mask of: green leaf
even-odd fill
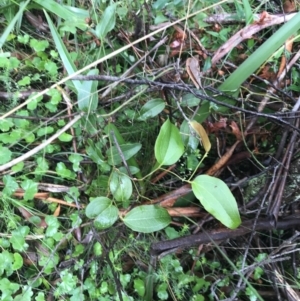
[[[101,152],[102,147],[103,147],[101,143],[100,142],[94,143],[92,139],[88,139],[87,142],[88,146],[89,145],[86,149],[86,151],[90,159],[94,161],[95,163],[100,165],[105,163],[104,157],[103,156]]]
[[[178,160],[182,155],[184,151],[184,147],[179,131],[176,126],[171,123],[168,119],[163,125],[157,138],[155,144],[155,155],[156,159],[160,165],[171,165],[178,161]]]
[[[45,136],[52,133],[53,131],[54,133],[54,128],[50,126],[46,126],[46,127],[41,128],[37,131],[37,135],[40,136],[38,137]]]
[[[67,49],[51,19],[46,11],[44,11],[46,17],[50,28],[53,39],[61,59],[69,75],[74,74],[77,70],[77,69]],[[72,82],[77,91],[77,92],[81,90],[81,86],[82,86],[81,82],[76,80],[72,80]],[[64,10],[63,9],[63,8],[60,4],[59,7],[58,11]],[[55,5],[55,1],[50,1],[54,3],[52,4]],[[43,1],[44,3],[49,1]]]
[[[128,143],[126,144],[120,145],[120,149],[126,161],[127,160],[134,156],[141,148],[141,144],[139,143]],[[116,146],[112,146],[107,152],[108,159],[108,163],[111,165],[117,165],[121,163],[122,161],[122,159]]]
[[[80,171],[80,163],[83,159],[81,155],[74,153],[76,154],[73,154],[68,157],[69,161],[73,163],[73,167],[72,165],[74,171],[76,172]]]
[[[11,175],[4,175],[3,180],[3,181],[5,185],[4,190],[3,188],[3,193],[7,195],[10,195],[16,191],[19,187],[18,183],[15,180]]]
[[[24,76],[22,79],[17,82],[17,84],[21,87],[30,85],[31,81],[31,80],[29,76]]]
[[[139,115],[138,120],[144,121],[149,118],[157,116],[160,112],[162,112],[165,107],[165,102],[161,99],[154,99],[149,101],[141,108],[140,117]]]
[[[102,40],[104,39],[108,32],[109,32],[114,29],[115,25],[116,13],[116,4],[112,4],[107,7],[104,12],[99,23],[97,25],[95,30],[98,37]]]
[[[182,102],[181,100],[180,106],[185,107],[191,107],[198,106],[200,102],[200,98],[199,97],[195,97],[193,94],[189,93],[185,94],[182,98]]]
[[[13,265],[12,267],[14,271],[18,270],[19,269],[23,266],[23,260],[22,256],[18,253],[14,253],[13,255],[14,259]]]
[[[134,288],[137,293],[140,297],[143,297],[145,294],[145,284],[144,280],[140,279],[141,278],[137,278],[135,279],[134,280]]]
[[[79,91],[78,92],[78,106],[80,110],[86,109],[86,110],[90,111],[94,111],[97,109],[99,100],[98,97],[97,89],[98,85],[98,81],[84,81],[81,86]],[[89,75],[97,75],[99,74],[99,70],[97,69],[92,69],[86,74]]]
[[[69,22],[73,22],[74,26],[84,31],[88,28],[88,26],[85,21],[85,18],[89,17],[89,13],[87,10],[81,9],[75,7],[69,6],[64,5],[53,0],[46,0],[48,1],[40,0],[34,0],[34,2],[38,4],[42,7],[54,14],[60,17],[65,20],[68,20]]]
[[[123,202],[128,201],[132,194],[132,183],[130,178],[126,174],[118,172],[119,171],[114,170],[111,177],[110,182],[110,188],[111,192],[113,195],[115,200],[119,202]]]
[[[206,175],[200,175],[191,183],[192,189],[194,193],[197,198],[201,203],[206,210],[222,223],[230,229],[234,229],[238,227],[241,223],[241,221],[236,201],[234,197],[228,187],[224,182],[217,178]]]
[[[22,293],[21,293],[18,295],[14,297],[14,301],[29,301],[33,300],[31,298],[33,294],[32,289],[31,287],[25,285],[22,289]]]
[[[24,226],[20,227],[16,230],[12,231],[12,235],[10,239],[10,242],[15,250],[22,252],[26,250],[28,248],[28,244],[26,243],[25,238],[28,234],[30,229],[29,228],[28,226]]]
[[[72,140],[73,136],[69,134],[64,132],[65,133],[63,133],[57,138],[61,141],[64,142],[68,142]]]
[[[1,280],[0,278],[0,289],[2,292],[1,300],[13,300],[11,296],[13,294],[17,291],[18,291],[20,287],[19,284],[15,283],[14,283],[6,278],[2,278]]]
[[[97,197],[90,202],[86,208],[86,216],[91,219],[95,218],[94,223],[95,227],[99,229],[104,229],[108,228],[113,225],[118,218],[118,209],[114,206],[112,205],[112,201],[109,199],[105,197]]]
[[[49,46],[49,42],[47,40],[43,40],[31,39],[30,42],[30,47],[34,49],[34,51],[38,52],[45,51]]]
[[[170,215],[167,210],[159,206],[153,205],[143,205],[134,208],[127,214],[123,220],[127,227],[135,231],[145,233],[149,233],[160,230],[168,226],[171,221]]]
[[[47,216],[46,216],[45,220],[48,226],[47,227],[46,232],[46,236],[51,237],[53,237],[58,231],[60,224],[57,218],[57,217],[49,215]]]
[[[2,147],[4,146],[0,145],[0,164],[3,164],[8,162],[11,160],[12,152],[6,147]]]
[[[115,206],[111,205],[105,209],[95,218],[94,223],[95,227],[100,230],[106,229],[110,227],[115,223],[118,218],[118,210]]]
[[[93,219],[98,215],[112,203],[112,202],[109,198],[105,197],[98,197],[93,199],[92,199],[90,203],[87,206],[85,212],[87,217],[91,219]]]
[[[0,130],[4,132],[6,132],[10,130],[10,128],[14,126],[14,123],[13,123],[11,118],[7,118],[9,119],[0,120]]]
[[[37,193],[38,189],[38,184],[31,180],[32,179],[27,179],[23,181],[22,180],[21,186],[24,190],[25,192],[24,196],[24,200],[31,200],[33,199],[35,194]]]
[[[73,179],[75,178],[75,174],[70,170],[69,170],[63,162],[59,162],[56,167],[56,171],[59,176],[63,178]]]
[[[30,0],[28,0],[25,2],[20,3],[19,7],[19,11],[15,14],[14,18],[8,23],[8,25],[5,29],[4,31],[2,28],[1,32],[3,30],[3,32],[0,38],[0,48],[1,50],[10,33],[13,29],[16,24],[20,19],[22,16],[23,12],[27,6],[30,2]]]

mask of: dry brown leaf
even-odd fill
[[[227,124],[227,118],[220,118],[220,120],[216,122],[212,123],[213,122],[207,122],[207,127],[208,133],[212,133],[217,132],[221,129],[224,128],[226,128]]]
[[[283,53],[281,60],[281,61],[278,73],[277,72],[277,77],[279,77],[281,73],[285,70],[287,62],[287,59],[285,53]],[[294,37],[295,36],[292,36],[286,41],[285,46],[285,51],[290,52],[291,54],[293,45]]]
[[[59,203],[53,214],[53,216],[58,217],[60,214],[61,205],[60,207]]]
[[[230,125],[230,126],[232,130],[232,132],[235,136],[238,141],[241,141],[243,137],[242,138],[242,134],[238,126],[235,121],[232,121]]]
[[[283,11],[286,13],[288,13],[296,11],[296,5],[294,0],[285,0],[283,4]]]
[[[204,128],[201,124],[196,121],[191,121],[190,123],[191,127],[195,130],[200,137],[202,141],[202,143],[206,153],[208,153],[209,152],[211,148],[211,144],[208,136],[205,129]]]
[[[198,90],[201,86],[200,75],[200,68],[199,63],[198,56],[196,56],[194,57],[188,58],[186,61],[186,66],[187,72],[190,78]]]

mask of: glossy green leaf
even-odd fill
[[[95,227],[97,227],[97,229],[104,229],[109,227],[113,225],[118,218],[118,209],[114,206],[112,205],[112,201],[109,199],[105,197],[97,197],[90,202],[86,208],[86,216],[91,219],[95,218],[94,223]]]
[[[141,144],[139,143],[128,143],[126,144],[120,145],[120,149],[126,161],[127,160],[134,156],[141,148]],[[112,146],[107,152],[108,159],[108,163],[111,165],[117,165],[121,163],[122,161],[122,159],[118,150],[116,146]]]
[[[115,170],[114,170],[111,176],[110,181],[110,188],[111,192],[113,195],[115,200],[119,202],[123,202],[128,201],[132,194],[132,184],[131,180],[128,175],[119,172]]]
[[[241,221],[236,201],[234,197],[228,187],[224,182],[217,178],[206,175],[200,175],[191,183],[192,189],[194,193],[197,198],[201,203],[206,210],[222,223],[226,226],[231,229],[235,229],[240,225]]]
[[[100,230],[106,229],[110,227],[115,223],[118,218],[118,210],[115,206],[111,205],[105,209],[95,218],[94,223],[95,227]]]
[[[112,4],[107,7],[104,12],[99,23],[97,25],[95,30],[98,37],[102,40],[106,37],[107,33],[114,29],[115,25],[116,15],[116,4]]]
[[[86,216],[91,219],[93,219],[109,206],[110,206],[112,202],[109,198],[105,197],[99,197],[92,199],[92,200],[87,206],[85,210]]]
[[[155,155],[156,159],[160,165],[171,165],[178,161],[178,160],[182,155],[184,151],[184,147],[178,128],[170,122],[169,118],[163,125],[160,130],[160,132],[156,140],[155,145]]]
[[[151,205],[143,205],[134,208],[127,214],[123,220],[127,227],[135,231],[145,233],[149,233],[160,230],[168,226],[171,221],[170,215],[167,210],[159,206]]]
[[[141,108],[140,115],[137,119],[143,121],[149,118],[157,116],[160,113],[164,110],[165,106],[165,102],[161,99],[154,99],[149,101]]]

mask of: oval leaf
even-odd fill
[[[127,143],[129,144],[124,144],[120,145],[120,148],[125,159],[126,160],[127,160],[134,156],[141,148],[141,144],[139,143]],[[107,152],[108,160],[108,164],[113,165],[117,165],[121,163],[122,161],[122,159],[118,150],[117,147],[113,146]]]
[[[96,32],[98,37],[103,40],[107,34],[109,32],[114,29],[115,25],[116,15],[116,4],[112,4],[107,7],[106,8],[104,12],[100,21],[96,27]]]
[[[241,221],[236,201],[234,197],[228,187],[224,182],[217,178],[206,175],[200,175],[191,183],[192,189],[195,195],[199,200],[205,209],[223,224],[229,228],[234,229],[238,227],[241,223]]]
[[[156,159],[160,165],[171,165],[178,161],[178,160],[182,155],[184,151],[184,147],[179,131],[176,126],[171,123],[168,119],[163,125],[160,130],[160,132],[156,140],[155,145],[155,155]]]
[[[161,99],[155,99],[148,101],[141,109],[140,115],[138,119],[143,121],[149,118],[157,116],[158,114],[162,112],[165,107],[165,104],[163,100]]]
[[[67,133],[63,133],[57,138],[61,141],[64,142],[68,142],[72,140],[73,138],[73,136]]]
[[[130,178],[126,174],[115,171],[113,171],[110,181],[110,188],[111,192],[113,195],[115,200],[121,202],[128,201],[132,194],[132,183]]]
[[[207,154],[209,152],[211,148],[211,144],[208,136],[206,132],[206,131],[201,124],[196,121],[191,121],[190,123],[191,127],[195,130],[200,137],[202,141],[204,149]]]
[[[133,209],[127,214],[123,220],[127,227],[135,231],[145,233],[149,233],[160,230],[168,226],[171,220],[170,216],[167,210],[159,206],[151,205],[143,205],[137,207]]]
[[[95,227],[100,230],[105,229],[110,227],[115,223],[118,218],[118,210],[115,206],[111,205],[105,209],[95,218],[94,223]]]
[[[87,217],[91,219],[95,218],[98,215],[111,205],[111,200],[106,197],[98,197],[94,199],[87,205],[85,212]]]

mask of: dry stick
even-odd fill
[[[73,79],[75,76],[79,75],[85,71],[89,70],[94,67],[103,62],[119,54],[137,44],[163,31],[170,27],[183,21],[187,19],[195,16],[201,12],[208,10],[216,6],[216,4],[212,5],[188,15],[157,30],[129,44],[124,46],[117,50],[105,56],[86,66],[72,74],[66,77],[37,94],[31,97],[21,104],[10,111],[1,116],[0,115],[0,120],[2,120],[9,116],[32,101],[45,94],[52,89],[53,89],[69,80]],[[218,5],[225,3],[229,0],[221,0]]]
[[[218,23],[223,25],[228,24],[232,24],[245,23],[245,19],[240,19],[237,14],[223,13],[225,14],[216,14],[208,17],[203,20],[203,22],[211,24],[214,24]],[[292,13],[294,14],[284,15],[286,14],[280,14],[272,15],[277,18],[282,18],[283,16],[288,17],[290,17],[286,20],[292,19],[291,18],[296,15],[296,13]],[[258,20],[260,18],[260,14],[253,14],[253,16],[254,20]]]
[[[286,75],[288,71],[289,71],[299,58],[300,56],[300,51],[298,51],[298,52],[291,60],[287,66],[282,72],[279,76],[275,81],[274,84],[273,82],[274,87],[278,87],[280,83]],[[271,96],[275,91],[275,88],[271,87],[272,88],[268,89],[265,96],[262,100],[258,108],[258,112],[262,112]],[[256,117],[252,118],[246,129],[245,135],[246,135],[258,119],[258,116],[254,116]]]
[[[55,134],[39,145],[21,156],[12,160],[9,162],[0,166],[0,172],[12,167],[13,166],[27,159],[42,150],[53,141],[75,124],[83,115],[83,113],[81,113],[77,116],[73,118],[75,119],[72,120],[61,129],[55,133]]]
[[[253,225],[255,222],[255,220],[248,220],[243,222],[239,228],[232,230],[225,228],[214,230],[210,232],[205,232],[198,234],[185,236],[183,237],[170,240],[157,242],[152,244],[150,253],[153,256],[159,255],[163,252],[173,249],[190,247],[201,244],[206,244],[212,241],[223,241],[247,234],[253,231],[272,230],[275,228],[270,224],[269,217],[265,218],[261,218],[257,220],[255,228],[253,230]],[[290,216],[285,219],[279,219],[277,225],[277,229],[287,229],[299,225],[300,214]]]
[[[270,209],[268,210],[268,214],[274,218],[276,222],[278,218],[278,215],[281,204],[283,193],[288,174],[289,169],[292,158],[294,152],[296,140],[298,134],[297,132],[293,132],[290,142],[288,146],[281,165],[279,173],[280,177],[277,177],[275,187],[277,188],[276,193],[275,200],[271,200],[273,199],[273,195],[270,195],[269,200],[270,204],[272,204]],[[300,121],[299,123],[299,119],[297,119],[296,127],[297,126],[299,127]],[[278,182],[280,182],[279,186],[277,186]]]
[[[259,21],[255,23],[249,25],[243,28],[234,35],[224,44],[216,51],[212,59],[211,63],[214,65],[231,50],[239,44],[243,42],[243,41],[252,37],[258,32],[265,28],[285,22],[286,22],[291,19],[295,15],[280,15],[282,16],[274,15],[270,15],[268,14],[265,19],[263,19],[261,23]]]

